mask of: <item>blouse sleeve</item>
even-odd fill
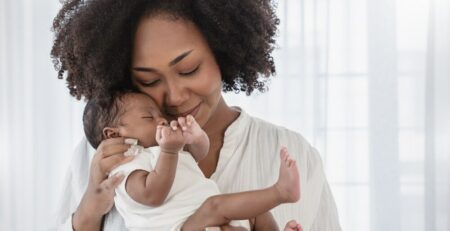
[[[314,231],[341,231],[336,207],[334,199],[328,183],[319,153],[315,148],[309,145],[309,152],[306,165],[307,172],[305,181],[302,182],[305,190],[301,200],[305,207],[304,207],[308,213],[303,213],[305,224],[305,230]]]
[[[83,194],[87,186],[89,170],[90,157],[89,153],[90,153],[89,147],[85,138],[83,138],[75,148],[70,165],[63,182],[63,187],[61,191],[62,193],[59,199],[56,210],[56,219],[53,230],[58,230],[65,231],[72,230],[72,216],[81,200]]]
[[[70,207],[70,201],[72,200],[72,196],[69,189],[67,188],[70,188],[69,183],[71,180],[71,175],[70,171],[69,171],[65,179],[64,186],[65,187],[63,196],[61,199],[57,213],[57,220],[55,225],[55,229],[59,231],[71,231],[73,230],[72,219],[72,215],[71,215],[75,210]]]
[[[316,215],[314,219],[310,231],[342,231],[339,223],[337,210],[334,199],[331,192],[328,182],[324,182],[323,189],[321,194],[321,198],[319,203],[319,207]]]

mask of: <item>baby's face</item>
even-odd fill
[[[156,146],[157,144],[155,139],[156,129],[158,125],[163,125],[167,124],[167,120],[163,116],[156,105],[150,97],[143,94],[132,93],[122,97],[122,104],[124,110],[119,119],[119,136],[138,139],[138,144],[145,147]]]

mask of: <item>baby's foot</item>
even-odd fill
[[[185,117],[179,117],[178,119],[178,123],[182,130],[183,134],[183,135],[186,139],[186,144],[193,144],[195,141],[203,136],[205,132],[204,131],[196,121],[194,117],[191,115],[189,115]]]
[[[292,220],[288,222],[285,226],[284,231],[301,231],[303,230],[300,224],[299,224],[294,220]]]
[[[283,203],[292,203],[298,201],[300,198],[300,182],[298,170],[295,160],[291,159],[286,148],[284,146],[280,151],[280,169],[278,181],[276,182],[275,187],[280,194],[280,198]]]

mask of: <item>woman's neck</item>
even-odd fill
[[[233,123],[239,116],[240,112],[227,105],[222,96],[221,97],[215,111],[211,116],[208,121],[203,127],[205,131],[210,139],[214,139],[216,137],[223,137],[224,134],[229,125]]]
[[[240,113],[236,110],[232,108],[227,105],[222,96],[217,107],[214,113],[203,127],[208,136],[210,140],[210,148],[207,156],[202,160],[198,164],[204,175],[208,178],[215,172],[218,162],[220,151],[223,145],[224,139],[224,135],[227,128],[236,120]]]

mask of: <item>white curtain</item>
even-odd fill
[[[247,98],[232,94],[227,95],[228,103],[240,105],[252,114],[300,132],[320,150],[325,166],[326,173],[336,201],[343,230],[442,231],[450,231],[450,0],[286,0],[279,2],[278,10],[281,20],[279,48],[276,52],[278,76],[272,82],[269,92]]]
[[[226,94],[227,104],[239,106],[253,115],[300,132],[320,150],[326,171],[337,205],[343,230],[450,231],[450,0],[279,0],[277,8],[281,22],[276,52],[277,77],[272,80],[268,92],[251,96]],[[70,161],[71,150],[82,135],[81,118],[83,103],[77,102],[70,97],[63,81],[57,79],[49,55],[52,41],[51,22],[61,5],[56,1],[0,0],[0,230],[44,230],[54,217],[51,213],[56,203],[65,171]]]
[[[82,134],[81,118],[82,104],[77,102],[70,97],[63,81],[57,79],[50,57],[50,52],[53,36],[50,30],[53,18],[56,14],[60,6],[59,2],[54,0],[0,0],[0,230],[8,231],[37,230],[46,230],[54,217],[52,209],[55,205],[61,190],[61,184],[71,155],[71,151]]]

